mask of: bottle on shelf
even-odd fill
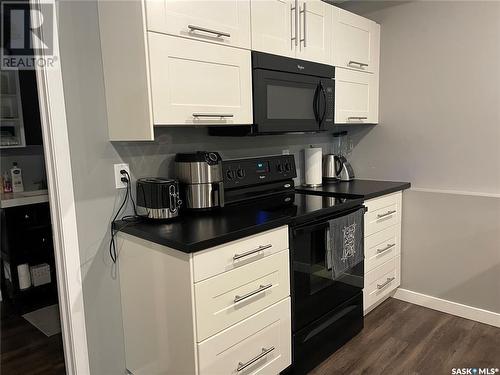
[[[23,192],[24,190],[22,175],[22,169],[18,167],[16,162],[14,162],[12,167],[10,171],[11,171],[12,185],[12,190],[14,193]]]
[[[3,174],[3,192],[6,193],[11,193],[12,191],[12,187],[11,178],[8,172],[6,170]]]

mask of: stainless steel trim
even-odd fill
[[[237,260],[248,256],[254,254],[272,247],[272,244],[269,244],[265,245],[261,245],[257,248],[240,254],[236,254],[233,256],[233,260]]]
[[[353,66],[351,65],[358,65],[359,70],[360,69],[364,69],[364,68],[369,66],[369,64],[365,63],[358,62],[356,61],[350,60],[347,65],[351,67]]]
[[[146,216],[151,219],[169,219],[177,217],[179,213],[178,209],[172,210],[169,208],[150,208],[139,206],[137,206],[138,209],[147,211],[146,212]]]
[[[369,117],[359,116],[352,116],[347,118],[349,119],[347,120],[367,120],[368,118]]]
[[[291,41],[295,41],[295,46],[299,45],[298,44],[298,40],[297,35],[298,31],[297,26],[297,15],[296,11],[297,7],[297,0],[295,2],[295,7],[292,3],[290,6],[290,10],[291,24],[291,26],[293,21],[295,25],[295,35],[291,37]]]
[[[219,196],[219,205],[220,207],[224,207],[225,203],[224,190],[224,185],[223,181],[220,181],[219,184],[219,192],[218,190]]]
[[[237,372],[239,372],[243,370],[249,366],[265,356],[271,352],[275,349],[274,345],[273,347],[269,348],[270,349],[262,348],[262,352],[255,357],[244,363],[240,362],[238,363]]]
[[[235,116],[232,114],[222,114],[212,113],[214,114],[206,113],[194,113],[191,115],[195,118],[204,117],[209,117],[222,118],[220,119],[227,118],[231,118]]]
[[[196,184],[219,183],[222,179],[222,168],[221,163],[213,165],[209,165],[208,163],[204,162],[175,162],[175,174],[177,179],[181,182],[187,184]]]
[[[299,11],[299,18],[301,13],[302,15],[303,13],[303,27],[301,30],[303,29],[303,38],[300,39],[300,42],[304,42],[304,47],[308,46],[306,44],[306,4],[304,1],[303,8],[303,9]]]
[[[259,288],[242,296],[236,295],[234,299],[234,303],[237,303],[248,298],[264,291],[272,287],[273,285],[271,282],[270,284],[264,285],[260,285]]]
[[[383,214],[379,214],[378,213],[377,218],[379,218],[379,219],[393,214],[397,212],[397,210],[390,210]]]
[[[219,182],[213,182],[215,183],[199,184],[188,184],[184,186],[186,198],[186,207],[193,209],[202,209],[206,208],[219,207],[220,205]]]
[[[322,186],[322,184],[304,184],[301,186],[313,188]]]
[[[188,25],[188,28],[191,30],[188,32],[199,31],[200,31],[209,33],[217,35],[217,37],[222,37],[222,36],[230,38],[228,37],[232,36],[228,33],[215,30],[202,27],[193,25]]]
[[[377,249],[377,254],[379,254],[383,253],[392,248],[395,246],[395,242],[394,244],[387,244],[387,246],[385,248],[381,249]]]
[[[377,284],[377,289],[382,289],[389,284],[394,280],[395,280],[395,277],[390,277],[392,278],[387,278],[387,281],[382,284]]]

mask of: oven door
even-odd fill
[[[322,78],[314,76],[260,69],[253,69],[253,88],[254,122],[257,133],[317,132],[327,130],[333,126],[334,80],[327,78]]]
[[[330,217],[325,219],[295,227],[292,231],[291,253],[293,278],[292,283],[293,314],[292,324],[294,333],[311,322],[326,314],[346,301],[354,297],[362,291],[364,280],[364,262],[359,263],[346,271],[335,279],[332,278],[331,261],[327,243],[328,239],[329,221],[335,217]],[[355,212],[358,208],[343,214]]]

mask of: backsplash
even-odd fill
[[[328,153],[332,151],[332,133],[307,134],[294,134],[248,137],[222,137],[208,136],[206,129],[187,128],[156,128],[155,133],[155,142],[114,142],[113,146],[124,162],[129,164],[134,179],[149,176],[173,177],[173,161],[176,153],[204,150],[211,151],[218,151],[224,159],[228,159],[281,154],[286,150],[295,156],[298,172],[296,183],[303,183],[303,166],[304,162],[303,149],[310,145],[323,148],[323,153]]]

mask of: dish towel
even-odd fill
[[[345,272],[364,260],[364,207],[352,213],[329,221],[329,228],[327,231],[327,262],[328,266],[332,271],[332,278],[336,279]]]

